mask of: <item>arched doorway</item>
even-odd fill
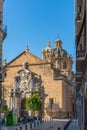
[[[21,117],[26,117],[27,116],[26,105],[25,107],[26,103],[26,99],[25,98],[21,100]]]

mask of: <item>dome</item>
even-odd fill
[[[68,54],[66,50],[62,49],[62,56],[64,57],[68,57]]]
[[[60,47],[61,48],[57,48],[53,49],[53,51],[52,56],[55,57],[68,57],[68,53],[63,49]]]

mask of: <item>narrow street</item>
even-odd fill
[[[77,120],[73,120],[70,124],[67,130],[80,130],[78,123],[78,121]]]
[[[8,126],[10,127],[6,126],[4,128],[4,126],[0,129],[3,130],[62,130],[66,129],[64,128],[70,119],[55,119],[51,120],[50,122],[50,120],[46,122],[42,122],[39,126],[36,125],[35,127],[33,123],[32,126],[34,127],[27,127],[29,126],[31,125],[25,124],[21,124],[21,126]],[[78,125],[78,120],[72,120],[72,121],[69,125],[66,130],[80,130],[79,123]]]
[[[58,130],[59,126],[61,129],[62,130],[63,130],[63,129],[65,125],[69,120],[67,119],[56,119],[58,120],[54,120],[50,122],[50,121],[47,123],[41,125],[37,127],[32,129],[33,130]]]

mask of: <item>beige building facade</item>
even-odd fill
[[[3,83],[3,97],[6,102],[10,109],[11,108],[10,104],[11,102],[11,98],[9,94],[11,89],[15,87],[15,88],[19,88],[22,89],[20,98],[17,97],[15,100],[16,104],[14,104],[14,106],[16,110],[16,112],[20,112],[20,115],[24,110],[25,112],[25,108],[21,107],[23,106],[22,103],[23,99],[25,99],[30,95],[31,91],[36,92],[38,92],[41,97],[42,103],[42,108],[41,112],[43,117],[48,118],[65,118],[74,116],[75,111],[74,94],[74,86],[71,80],[73,76],[72,66],[73,62],[71,55],[68,54],[62,47],[62,41],[59,39],[57,39],[54,43],[54,48],[51,48],[50,43],[50,42],[47,43],[47,47],[46,48],[42,50],[42,59],[39,58],[33,54],[28,50],[28,47],[26,47],[25,51],[24,51],[19,55],[7,64],[5,60],[4,66],[5,74],[6,75],[5,79]],[[18,104],[20,106],[20,110],[18,106]],[[13,96],[16,97],[16,96],[17,95]],[[26,77],[27,74],[27,79]]]

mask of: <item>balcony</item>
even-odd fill
[[[2,34],[3,38],[3,40],[6,38],[7,34],[7,26],[6,25],[2,25],[4,26],[0,27],[0,30]]]
[[[76,74],[76,78],[78,78],[82,77],[82,72],[77,72]]]
[[[79,50],[81,51],[77,51],[76,58],[77,56],[77,60],[84,60],[85,58],[85,50]]]
[[[83,74],[82,72],[77,72],[76,75],[76,81],[80,83],[82,82],[82,78]]]
[[[76,62],[76,66],[77,76],[76,77],[80,79],[80,77],[81,79],[85,68],[85,60],[77,60]],[[84,59],[85,59],[85,58],[84,57]]]
[[[76,33],[76,49],[78,46],[82,42],[80,41],[83,36],[85,38],[86,37],[86,34],[85,34],[86,33],[84,28],[85,28],[85,25],[86,25],[86,12],[84,12],[84,16],[82,22],[80,23],[80,25],[79,24],[76,24],[76,28],[79,29],[79,32]],[[77,21],[80,22],[80,16],[81,14],[80,14],[77,16]],[[79,26],[78,25],[79,25]]]
[[[3,35],[3,40],[6,38],[7,34],[7,26],[5,25],[4,24],[2,29]]]
[[[76,17],[75,21],[76,19],[76,22],[81,22],[81,13],[77,13]]]

